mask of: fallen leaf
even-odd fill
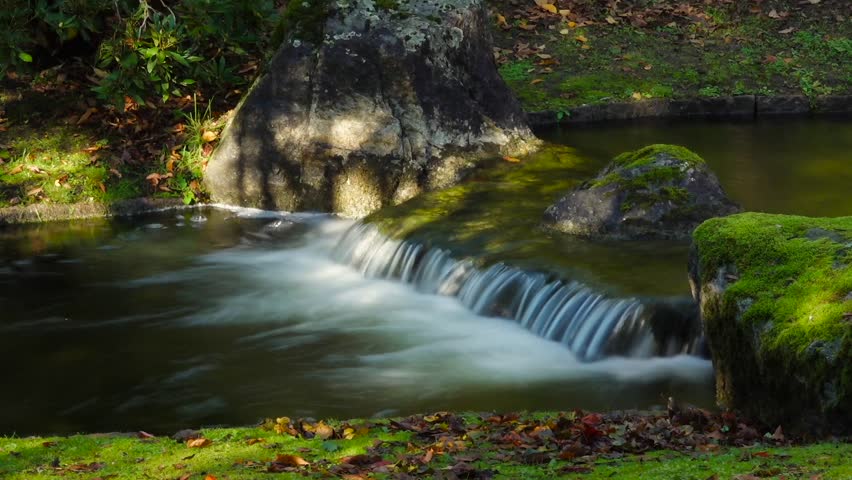
[[[579,35],[574,39],[582,43],[585,43],[589,40],[583,35]]]
[[[795,27],[788,27],[788,28],[781,30],[777,33],[782,34],[788,34],[793,32],[794,30],[795,32]]]
[[[88,121],[92,115],[93,114],[98,111],[95,107],[91,107],[86,110],[76,123],[78,125],[82,124]]]
[[[202,140],[206,143],[212,142],[213,141],[217,139],[218,137],[217,133],[213,131],[208,130],[203,132],[202,136]]]
[[[326,440],[334,436],[334,430],[329,426],[323,422],[319,422],[316,426],[315,431],[316,437],[317,437],[323,440]]]
[[[36,174],[46,174],[46,172],[37,166],[28,166],[27,169],[32,172]]]
[[[43,447],[48,448],[53,447],[57,445],[57,442],[55,441],[45,441],[47,442],[43,442],[42,445]]]
[[[186,443],[187,447],[192,448],[201,448],[206,447],[212,444],[213,442],[211,439],[203,438],[188,439]]]
[[[43,188],[39,187],[27,191],[26,195],[29,196],[36,196],[43,192]],[[50,442],[45,442],[45,444],[48,443],[52,443]],[[47,446],[49,445],[45,445],[43,446]]]
[[[505,156],[504,155],[503,160],[512,163],[519,163],[522,161],[518,158],[509,156]]]
[[[607,16],[605,19],[607,23],[611,24],[615,24],[618,22],[611,16]]]
[[[497,13],[497,21],[498,25],[502,28],[507,29],[511,28],[507,22],[506,17],[501,14]]]
[[[276,454],[276,460],[272,463],[275,463],[287,466],[306,466],[311,464],[303,458],[299,456],[286,454]]]
[[[23,170],[23,166],[19,165],[7,172],[7,175],[15,175],[22,172]]]
[[[218,480],[216,479],[218,478],[211,474],[207,474],[209,475],[206,475],[204,480]]]
[[[533,79],[530,83],[531,85],[535,85],[539,83],[542,83],[544,80],[540,78],[535,78],[537,79]]]

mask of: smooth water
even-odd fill
[[[227,211],[165,213],[139,220],[45,225],[8,235],[1,242],[6,262],[0,266],[0,362],[7,367],[0,399],[0,432],[11,434],[142,429],[164,433],[189,426],[251,423],[263,417],[279,415],[348,417],[398,414],[441,409],[527,409],[644,407],[665,402],[661,396],[671,394],[706,406],[710,397],[710,362],[694,357],[635,359],[616,358],[582,364],[562,345],[538,337],[511,321],[475,315],[454,298],[421,293],[400,282],[367,278],[354,268],[332,260],[332,250],[352,222],[320,216],[281,217],[266,215],[256,218]]]
[[[592,242],[552,235],[537,228],[543,208],[567,188],[593,175],[614,153],[656,142],[681,143],[699,152],[717,172],[728,193],[748,209],[814,215],[852,215],[852,123],[813,121],[731,124],[685,124],[572,129],[547,135],[572,147],[555,147],[518,164],[503,162],[459,187],[427,195],[375,217],[384,230],[405,234],[404,244],[380,235],[367,243],[352,222],[319,215],[293,215],[212,209],[174,211],[132,219],[69,222],[0,229],[0,361],[6,368],[0,398],[0,434],[61,433],[142,429],[162,433],[193,426],[250,423],[267,416],[345,417],[402,414],[443,409],[493,410],[646,408],[663,404],[669,395],[708,407],[713,403],[712,371],[708,360],[676,352],[689,350],[685,343],[662,347],[667,357],[649,357],[651,337],[643,323],[655,299],[685,297],[687,244],[680,242]],[[412,251],[446,252],[421,258]]]

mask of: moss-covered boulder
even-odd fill
[[[698,301],[716,373],[717,397],[721,405],[739,410],[771,424],[780,424],[799,429],[852,432],[852,260],[852,217],[830,219],[751,213],[707,220],[694,231],[689,271],[693,294]]]
[[[334,211],[347,216],[362,216],[387,205],[399,203],[423,191],[445,187],[456,182],[481,159],[527,153],[538,144],[527,125],[524,112],[499,75],[494,62],[489,28],[493,22],[482,0],[356,0],[340,2],[325,0],[290,0],[281,24],[282,46],[242,102],[209,163],[204,179],[214,201],[269,209]]]
[[[717,179],[701,157],[685,148],[672,145],[657,144],[619,155],[593,179],[573,189],[545,211],[544,222],[546,226],[567,233],[589,237],[622,239],[653,238],[678,239],[687,238],[695,227],[707,218],[728,215],[739,211],[739,207],[727,198]]]

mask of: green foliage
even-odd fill
[[[151,91],[156,92],[164,101],[173,96],[183,95],[188,88],[205,87],[217,91],[238,83],[240,79],[234,74],[232,66],[251,49],[256,53],[267,44],[261,32],[267,31],[276,17],[272,0],[185,0],[174,8],[162,13],[143,0],[134,14],[125,21],[124,30],[102,44],[98,56],[98,66],[108,72],[95,90],[102,99],[121,105],[126,94],[141,102],[144,96]]]
[[[65,44],[73,40],[92,46],[96,44],[99,36],[107,27],[105,19],[112,14],[127,12],[133,0],[0,0],[0,25],[4,25],[0,32],[0,76],[4,75],[7,68],[24,69],[47,63],[51,56]]]
[[[30,65],[39,68],[66,61],[68,55],[83,56],[82,60],[97,67],[98,84],[94,90],[102,100],[121,106],[126,95],[141,103],[153,93],[163,101],[201,87],[215,94],[242,82],[234,69],[245,61],[247,55],[262,56],[269,45],[269,34],[278,19],[274,0],[184,0],[166,3],[147,0],[36,0],[24,1],[0,0],[0,22],[11,27],[0,31],[0,75],[6,68],[25,69]],[[73,40],[75,48],[67,53],[62,49]]]

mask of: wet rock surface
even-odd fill
[[[537,145],[520,107],[498,74],[492,56],[488,13],[480,0],[414,0],[379,6],[369,0],[324,3],[325,14],[319,18],[315,12],[300,20],[297,9],[290,13],[293,27],[273,60],[239,107],[208,167],[205,181],[215,201],[271,209],[333,211],[349,216],[362,216],[383,206],[404,201],[422,191],[452,185],[482,158],[526,153]]]
[[[716,177],[700,157],[684,148],[670,145],[653,145],[618,156],[593,179],[572,190],[545,211],[544,226],[566,233],[599,239],[686,239],[695,227],[706,219],[738,212],[740,207],[727,198]]]

